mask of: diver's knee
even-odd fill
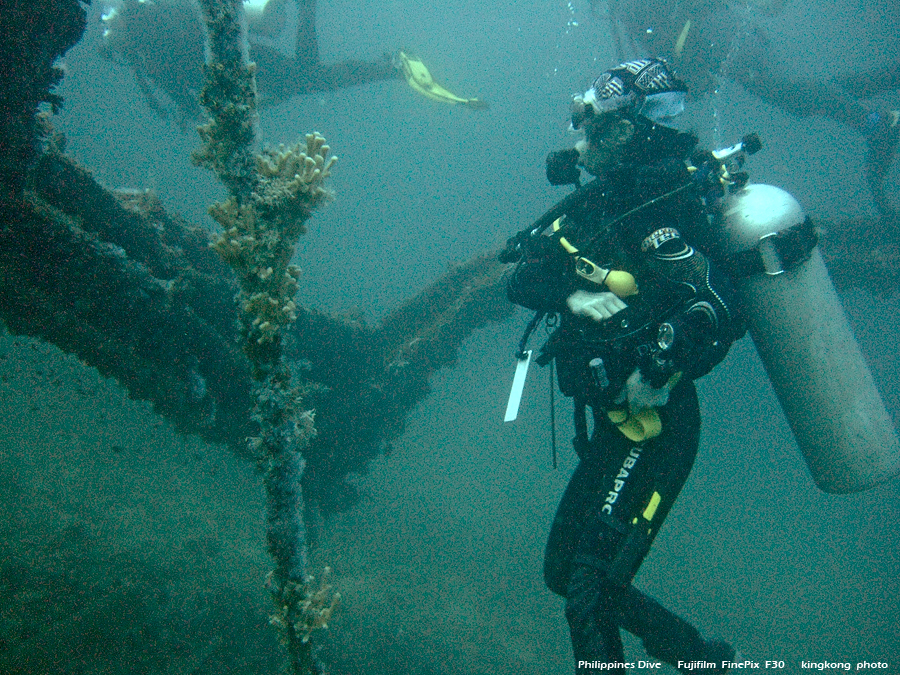
[[[562,597],[566,597],[573,569],[573,557],[570,551],[564,546],[555,541],[552,535],[545,551],[543,563],[543,576],[546,587],[553,593]]]
[[[544,569],[544,582],[546,587],[553,593],[562,597],[566,597],[568,582],[567,576],[560,566],[545,562]]]
[[[566,599],[565,610],[565,616],[570,625],[582,623],[589,620],[601,619],[605,616],[612,618],[620,602],[622,589],[609,581],[601,570],[589,566],[581,565],[574,569],[564,594]]]

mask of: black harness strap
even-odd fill
[[[543,318],[546,316],[546,312],[538,311],[532,318],[528,324],[518,345],[516,353],[516,357],[519,361],[525,358],[525,350],[529,338]]]
[[[795,268],[810,258],[812,252],[818,242],[818,234],[810,219],[807,217],[804,222],[786,229],[770,237],[785,271]],[[740,279],[759,274],[763,274],[766,270],[758,247],[754,247],[727,257],[723,266],[724,270],[734,279]]]
[[[556,425],[555,402],[555,362],[551,361],[549,370],[550,384],[550,399],[551,421],[551,434],[552,456],[552,465],[555,470],[557,467],[557,440]]]
[[[573,439],[573,446],[579,459],[583,458],[586,454],[589,444],[589,439],[587,419],[587,407],[586,399],[582,397],[573,398],[575,411],[574,418],[575,435]]]

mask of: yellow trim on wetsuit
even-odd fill
[[[655,408],[648,408],[632,413],[625,409],[607,410],[607,415],[610,420],[626,438],[634,442],[639,442],[651,439],[659,435],[663,429],[659,414]]]
[[[652,520],[661,501],[661,495],[657,492],[655,490],[648,505],[643,512],[643,518],[649,522]]]

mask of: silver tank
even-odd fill
[[[805,221],[806,215],[799,203],[787,192],[770,185],[751,184],[728,197],[720,213],[725,252],[731,254],[758,248],[765,272],[738,280],[737,288],[745,307],[750,333],[817,487],[830,494],[863,491],[900,473],[900,448],[893,424],[851,330],[817,246],[808,260],[790,269],[783,269],[771,236]]]

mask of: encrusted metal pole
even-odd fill
[[[207,36],[207,59],[204,69],[204,85],[200,95],[200,103],[209,116],[208,122],[197,129],[204,143],[194,154],[195,162],[213,170],[232,195],[243,202],[248,198],[254,186],[253,156],[257,129],[255,65],[249,61],[249,49],[242,0],[199,0]]]
[[[303,454],[315,434],[313,412],[303,407],[302,388],[291,385],[291,373],[282,361],[282,332],[296,320],[295,299],[299,269],[289,263],[312,211],[330,196],[323,183],[335,161],[321,135],[307,134],[304,144],[255,153],[256,119],[255,67],[248,59],[242,0],[199,0],[208,35],[208,57],[200,100],[211,119],[198,130],[205,144],[193,155],[196,163],[214,170],[231,195],[223,202],[210,206],[210,214],[224,229],[212,246],[236,272],[241,290],[238,297],[243,347],[253,366],[254,419],[260,431],[248,442],[263,471],[267,497],[267,544],[277,566],[265,581],[277,608],[271,619],[289,653],[292,671],[297,675],[321,672],[310,638],[313,631],[326,625],[340,598],[328,585],[328,568],[315,588],[308,567],[301,481],[305,465]]]

